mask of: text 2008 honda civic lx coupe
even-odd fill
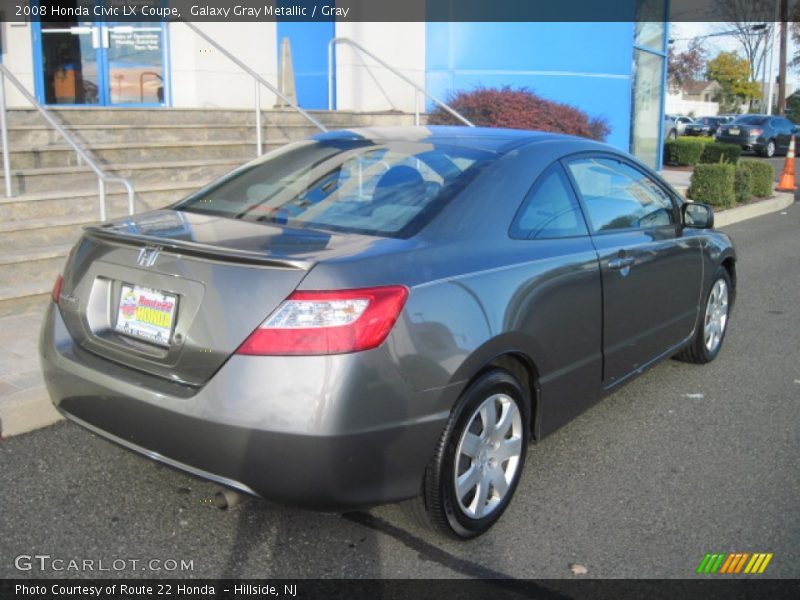
[[[736,283],[735,252],[727,235],[715,230],[709,206],[685,202],[651,170],[605,144],[561,135],[505,130],[433,127],[368,129],[323,134],[287,146],[242,167],[173,206],[86,229],[56,283],[41,337],[41,358],[48,388],[56,407],[70,419],[127,448],[235,489],[294,505],[334,510],[419,497],[433,524],[449,535],[466,538],[485,532],[504,512],[520,479],[530,439],[539,440],[654,363],[674,355],[699,364],[714,359],[723,342]]]

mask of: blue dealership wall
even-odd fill
[[[335,25],[334,21],[324,22],[295,22],[277,21],[277,30],[278,58],[280,64],[281,41],[287,36],[290,41],[298,105],[307,109],[327,109],[328,44],[335,34]]]
[[[426,24],[426,87],[434,96],[446,98],[451,91],[470,90],[478,86],[497,87],[507,85],[514,87],[525,86],[547,99],[571,104],[593,116],[605,117],[612,129],[607,142],[625,151],[629,150],[631,118],[631,77],[633,53],[634,23],[442,23]]]

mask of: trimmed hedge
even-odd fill
[[[696,166],[692,175],[690,186],[687,192],[687,197],[700,202],[704,202],[712,205],[726,208],[732,206],[735,200],[734,193],[735,167],[730,164],[719,163],[721,164],[702,164]]]
[[[750,171],[750,188],[753,196],[764,198],[772,196],[772,191],[775,174],[774,168],[768,161],[742,160],[739,164]]]
[[[741,147],[734,144],[713,143],[706,144],[700,158],[699,163],[711,164],[720,162],[724,163],[737,164],[742,151]]]
[[[703,145],[715,142],[714,138],[710,136],[691,136],[685,135],[683,136],[679,136],[676,141],[681,141],[686,143],[690,143]]]
[[[734,194],[736,202],[741,203],[748,202],[752,197],[751,176],[751,172],[745,165],[740,165],[736,167],[734,183]]]
[[[693,166],[698,163],[705,147],[710,143],[713,142],[713,138],[681,136],[675,140],[668,141],[665,145],[665,159],[667,164],[681,166]]]

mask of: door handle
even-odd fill
[[[636,260],[632,257],[617,257],[619,258],[610,259],[608,262],[608,269],[619,270],[633,265]]]

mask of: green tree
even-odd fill
[[[716,99],[720,104],[721,112],[733,112],[742,104],[760,95],[760,88],[758,83],[750,81],[750,65],[748,60],[739,56],[736,52],[720,52],[716,57],[708,62],[706,75],[709,80],[717,81],[723,89],[722,93]]]

